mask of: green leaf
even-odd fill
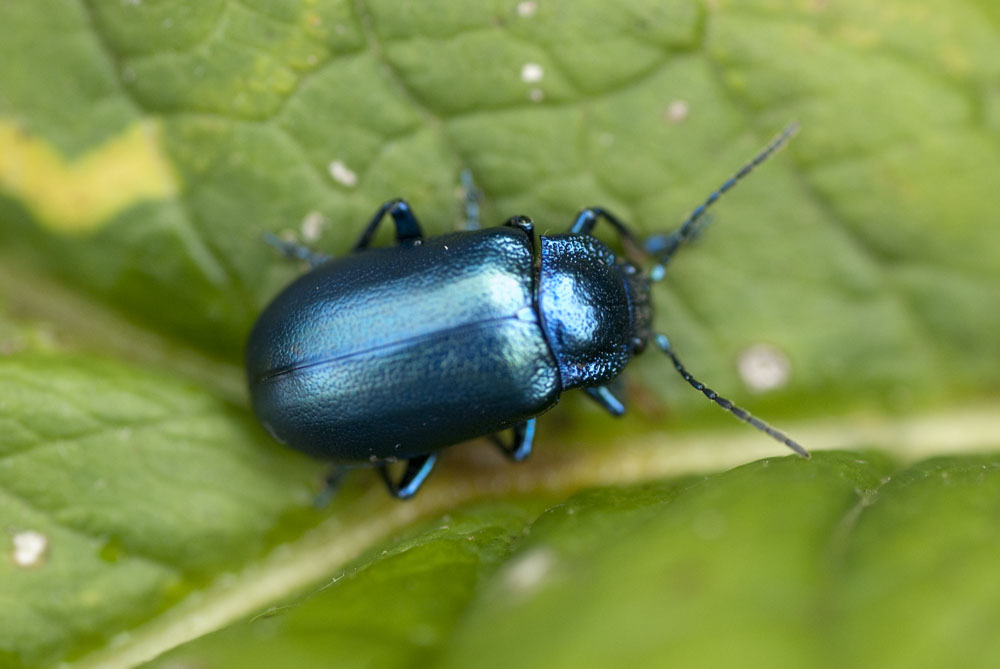
[[[991,2],[733,1],[516,2],[275,0],[40,0],[0,5],[0,520],[7,529],[7,560],[0,560],[0,666],[134,666],[170,650],[161,665],[569,666],[754,664],[855,666],[990,665],[997,622],[995,457],[1000,447],[1000,233],[996,225],[996,173],[1000,160],[1000,12]],[[262,306],[298,272],[260,241],[265,232],[284,233],[334,255],[346,253],[374,208],[390,197],[407,197],[429,235],[452,230],[462,221],[458,174],[468,168],[484,192],[484,221],[528,213],[543,234],[564,230],[583,205],[606,205],[644,234],[669,230],[792,119],[801,124],[800,136],[712,209],[714,222],[676,261],[655,291],[657,322],[695,375],[817,450],[814,460],[770,459],[727,470],[782,451],[759,434],[735,424],[674,375],[667,360],[647,352],[627,370],[630,417],[614,422],[572,393],[542,420],[533,461],[509,467],[482,445],[453,449],[413,503],[391,502],[367,471],[353,475],[327,510],[311,509],[325,467],[273,444],[247,412],[240,358],[246,333]],[[777,366],[777,386],[760,387],[753,365]]]
[[[193,589],[200,588],[224,571],[237,568],[307,521],[310,462],[268,443],[246,421],[244,412],[174,379],[106,363],[24,355],[0,360],[0,425],[5,436],[0,441],[0,492],[12,559],[0,563],[0,587],[6,602],[2,613],[3,651],[29,666],[58,657],[69,648],[104,642],[110,629],[122,629],[169,607]],[[20,556],[18,546],[38,536],[41,546]]]
[[[513,543],[496,517],[513,522],[508,532],[515,533],[524,519],[504,507],[442,518],[413,539],[403,539],[383,554],[368,555],[305,598],[211,636],[165,657],[157,666],[195,665],[204,667],[297,665],[490,667],[523,666],[728,666],[749,661],[762,666],[938,666],[954,661],[988,667],[999,648],[989,632],[999,621],[995,604],[1000,594],[1000,580],[990,576],[1000,542],[995,520],[1000,503],[1000,460],[994,457],[941,458],[900,470],[878,457],[823,453],[808,463],[793,457],[757,462],[718,476],[672,484],[594,491],[549,508]]]

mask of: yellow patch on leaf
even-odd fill
[[[133,124],[105,142],[69,162],[43,138],[27,134],[17,124],[0,119],[0,188],[22,202],[46,228],[65,234],[87,234],[105,225],[117,214],[139,201],[168,199],[177,193],[177,179],[161,148],[159,123],[149,121]]]

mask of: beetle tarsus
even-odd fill
[[[626,408],[622,399],[607,386],[597,386],[595,387],[589,387],[584,389],[588,396],[609,413],[614,416],[619,417],[626,413]]]
[[[398,499],[403,500],[411,498],[423,484],[433,468],[437,459],[437,453],[432,453],[407,460],[406,469],[398,482],[392,480],[386,464],[379,465],[379,471],[390,494]]]
[[[526,459],[531,453],[535,431],[536,419],[532,418],[516,425],[512,429],[512,438],[510,444],[506,443],[498,434],[491,435],[491,439],[504,455],[515,462],[520,462]]]

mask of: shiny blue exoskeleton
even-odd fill
[[[705,209],[792,135],[791,127],[702,204],[675,233],[653,236],[644,242],[645,253],[656,261],[649,275],[640,270],[639,243],[626,225],[602,208],[584,209],[566,233],[536,236],[530,219],[518,215],[497,228],[478,229],[478,204],[466,173],[468,230],[427,239],[407,202],[393,199],[380,207],[363,231],[351,255],[335,259],[271,238],[288,256],[307,260],[314,268],[287,287],[262,313],[249,336],[246,359],[252,405],[257,417],[276,439],[294,448],[340,464],[365,463],[377,465],[390,492],[401,499],[412,496],[430,473],[440,448],[488,435],[514,460],[523,460],[531,451],[536,416],[553,407],[564,391],[579,387],[614,416],[623,414],[625,405],[610,385],[633,357],[654,340],[688,382],[724,408],[805,455],[800,445],[705,387],[687,373],[664,336],[651,334],[650,286],[679,247],[694,236]],[[612,225],[629,251],[621,257],[591,234],[601,219]],[[369,248],[376,229],[387,216],[393,220],[397,245],[386,248]],[[408,461],[402,477],[394,481],[386,465],[398,460]],[[511,429],[509,442],[497,435]]]

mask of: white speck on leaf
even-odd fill
[[[521,80],[527,83],[536,83],[541,81],[544,76],[544,71],[541,65],[534,63],[527,63],[522,67],[521,74]]]
[[[326,221],[321,213],[317,211],[311,211],[303,219],[300,226],[301,236],[304,242],[314,242],[319,239],[324,225]]]
[[[42,561],[46,554],[49,543],[48,537],[40,532],[32,530],[18,531],[12,536],[13,546],[13,560],[16,565],[23,568],[35,567]]]
[[[329,173],[334,180],[343,185],[349,187],[357,186],[358,180],[357,174],[346,166],[341,160],[334,160],[329,165]]]
[[[687,118],[689,111],[689,106],[687,102],[683,100],[674,100],[667,107],[665,114],[666,119],[671,123],[679,123]]]
[[[555,563],[555,554],[550,549],[536,549],[527,552],[513,561],[507,569],[505,577],[506,583],[511,590],[521,593],[536,589],[551,571]]]
[[[534,102],[541,102],[544,97],[544,94],[542,90],[538,88],[534,88],[529,91],[529,99]]]
[[[768,344],[755,344],[742,352],[739,357],[738,366],[740,375],[747,387],[756,392],[763,392],[781,387],[787,384],[790,376],[790,363],[787,357],[783,352]]]
[[[526,0],[517,4],[517,11],[518,15],[526,18],[534,15],[537,10],[537,3],[532,0]]]

